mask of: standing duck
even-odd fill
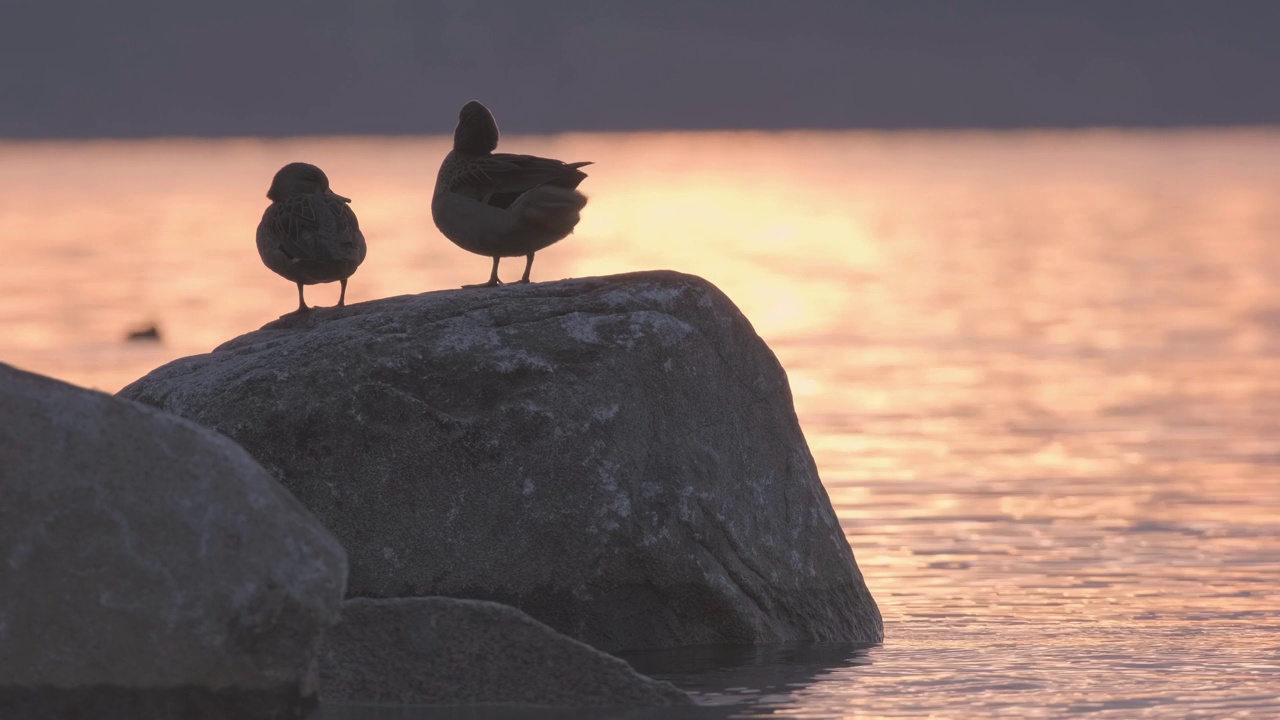
[[[470,101],[460,111],[452,151],[445,157],[438,175],[432,201],[432,218],[443,235],[466,251],[494,258],[489,281],[463,287],[491,287],[501,284],[497,274],[500,258],[526,256],[526,266],[520,283],[528,283],[535,253],[568,236],[577,224],[588,198],[575,189],[587,175],[578,169],[591,162],[570,163],[527,155],[494,153],[500,135],[493,114],[480,102]]]
[[[299,306],[292,314],[305,312],[310,309],[304,302],[303,286],[338,281],[342,284],[338,307],[344,306],[347,281],[366,257],[366,242],[358,226],[357,218],[349,206],[350,200],[334,193],[324,172],[314,165],[297,162],[284,166],[275,175],[267,196],[273,202],[265,211],[257,230],[257,246],[263,263],[274,272],[296,283],[298,288]]]

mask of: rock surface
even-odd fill
[[[325,703],[428,704],[527,704],[557,706],[644,706],[693,704],[690,698],[672,685],[637,674],[627,663],[560,634],[514,608],[492,602],[436,598],[354,599],[345,602],[342,622],[326,634],[321,655],[320,696]]]
[[[203,355],[181,359],[156,370],[119,393],[210,426],[240,442],[342,540],[351,559],[350,597],[441,596],[500,601],[597,648],[613,651],[709,643],[809,640],[876,641],[882,638],[881,617],[853,559],[798,424],[784,370],[734,305],[714,287],[698,278],[667,271],[392,298],[282,319]]]
[[[321,632],[339,618],[347,561],[338,540],[244,451],[225,437],[183,419],[144,406],[0,365],[0,717],[46,718],[279,718],[300,716],[315,703],[316,664]]]

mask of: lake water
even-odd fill
[[[801,419],[826,487],[885,620],[886,642],[876,647],[705,648],[629,657],[640,668],[691,690],[707,706],[698,717],[1277,717],[1280,709],[1280,131],[1221,132],[646,134],[505,138],[504,149],[596,162],[582,188],[592,197],[576,236],[537,255],[534,281],[667,267],[707,277],[738,303],[787,368]],[[447,288],[486,279],[490,261],[454,248],[432,226],[428,199],[445,138],[393,138],[0,144],[0,245],[8,272],[0,285],[0,361],[111,392],[172,358],[204,351],[294,308],[296,289],[261,266],[252,240],[271,176],[285,162],[304,159],[322,166],[359,215],[370,255],[349,284],[349,302]],[[331,718],[557,717],[561,714],[327,708]],[[160,343],[123,342],[127,331],[155,323]],[[337,286],[308,288],[308,301],[333,304]],[[523,262],[509,259],[501,275],[518,279]]]

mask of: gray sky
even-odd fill
[[[374,133],[431,134],[451,131],[460,104],[474,97],[493,107],[505,131],[745,128],[881,128],[1139,126],[1258,124],[1280,122],[1280,0],[773,0],[524,0],[507,2],[407,0],[66,0],[5,0],[0,27],[0,137],[199,136]]]

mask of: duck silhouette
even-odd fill
[[[535,253],[571,234],[588,199],[575,188],[588,176],[579,169],[591,162],[570,163],[528,155],[494,153],[499,141],[498,126],[491,112],[482,103],[472,100],[461,108],[452,151],[444,158],[437,179],[431,205],[433,220],[444,236],[465,250],[494,259],[488,282],[463,287],[491,287],[501,284],[497,273],[501,257],[527,257],[521,283],[528,283]]]
[[[338,281],[342,285],[337,307],[344,306],[347,281],[366,257],[366,240],[359,228],[356,216],[349,206],[350,200],[334,193],[324,172],[314,165],[295,161],[281,168],[274,177],[267,196],[273,202],[265,211],[257,230],[257,247],[263,263],[274,272],[296,283],[298,288],[299,306],[292,314],[309,311],[304,299],[303,286]]]

